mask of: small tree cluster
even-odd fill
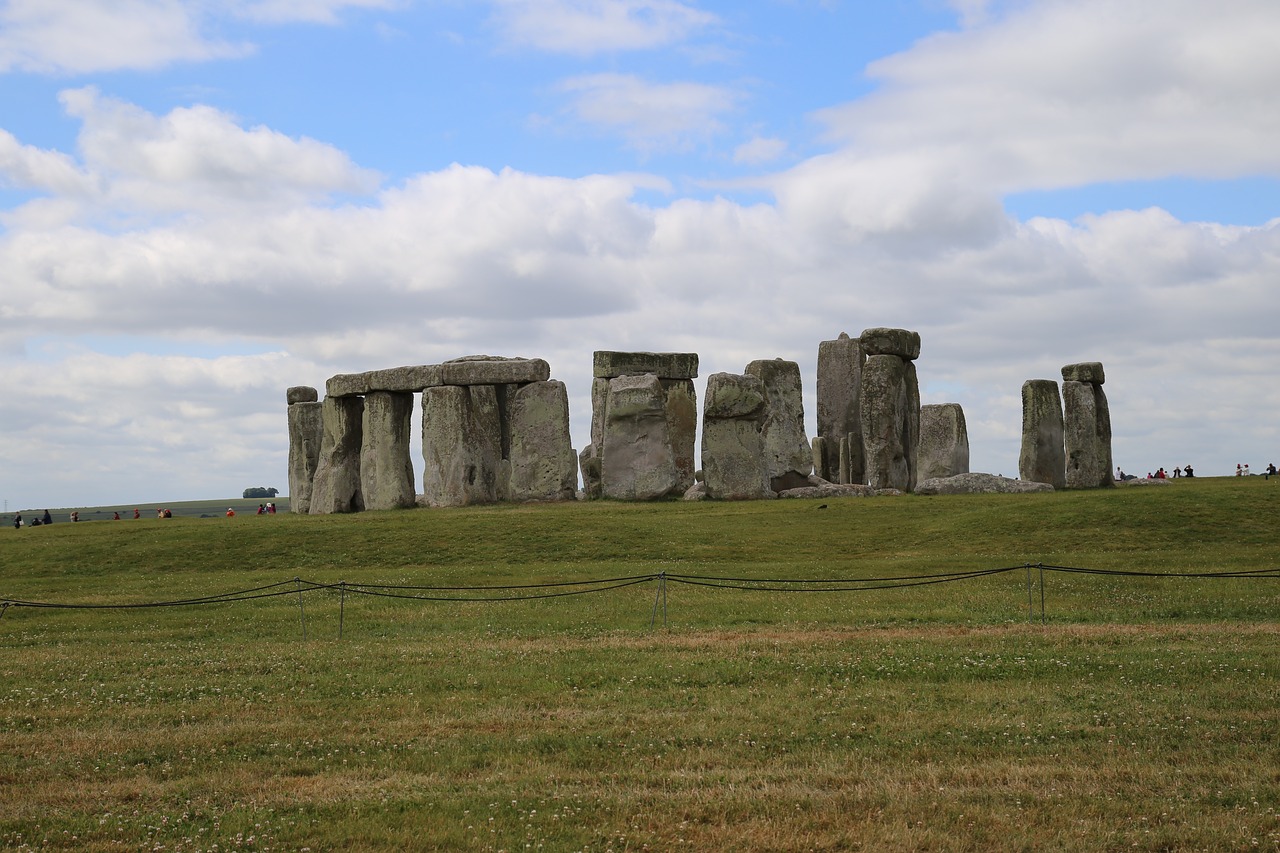
[[[274,498],[279,494],[279,489],[272,487],[252,487],[244,489],[243,496],[246,499],[251,499]]]

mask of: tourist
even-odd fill
[[[1243,472],[1243,466],[1239,463],[1237,464],[1236,475],[1237,477],[1242,476]]]
[[[79,522],[79,515],[78,511],[72,511],[70,514],[70,518],[72,522]]]
[[[226,512],[226,517],[234,517],[235,513],[234,509],[229,507],[227,511]]]
[[[1184,472],[1184,477],[1190,478],[1194,477],[1194,472],[1192,467],[1189,464],[1184,466],[1183,470]]]
[[[114,511],[113,514],[113,520],[121,520],[121,517],[118,511]]]
[[[16,513],[14,519],[13,525],[15,529],[20,529],[23,525],[23,521],[21,513]]]
[[[1264,480],[1269,478],[1270,476],[1277,473],[1277,469],[1273,462],[1265,469]]]
[[[1245,462],[1243,470],[1243,476],[1250,476],[1249,464]]]
[[[258,509],[257,507],[256,515],[261,515],[266,514],[266,508],[264,504],[259,504]]]
[[[1182,469],[1180,467],[1176,467],[1173,473],[1173,478],[1180,478]]]
[[[266,506],[268,514],[272,514],[272,515],[276,513],[276,507],[274,502],[268,502]]]
[[[140,512],[138,508],[133,509],[133,517],[135,520],[140,519]]]
[[[48,509],[46,509],[43,514],[42,522],[47,525],[53,523],[51,515]]]

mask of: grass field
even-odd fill
[[[0,599],[103,606],[183,600],[260,587],[272,597],[169,608],[61,609],[9,606],[0,618],[0,846],[10,849],[919,850],[1280,850],[1280,578],[1275,575],[1280,482],[1253,477],[1044,495],[916,497],[741,503],[504,506],[309,517],[174,518],[0,530]],[[656,575],[665,572],[665,624],[658,580],[574,596],[508,602],[458,599],[535,592],[419,591],[448,601],[357,595],[357,584],[494,587]],[[1016,571],[931,585],[838,592],[716,588],[675,582],[678,576],[784,579],[896,577],[1018,567]],[[1273,572],[1267,577],[1186,578],[1049,573],[1031,572],[1024,563],[1143,573]]]

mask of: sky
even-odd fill
[[[345,373],[483,354],[545,358],[569,390],[574,447],[588,443],[593,350],[698,352],[700,397],[711,372],[741,373],[750,360],[779,357],[800,363],[809,433],[813,432],[818,343],[878,325],[919,331],[921,401],[961,403],[968,423],[972,470],[1016,477],[1024,380],[1059,379],[1063,364],[1104,363],[1116,464],[1135,474],[1192,463],[1201,476],[1280,461],[1280,6],[1269,0],[419,0],[0,0],[0,496],[10,510],[231,497],[254,485],[287,489],[286,389]]]

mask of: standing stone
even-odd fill
[[[507,499],[517,501],[572,500],[576,492],[578,459],[571,445],[568,396],[565,384],[555,380],[529,383],[512,390],[508,398],[509,459],[510,469]]]
[[[664,394],[664,408],[669,440],[677,472],[677,490],[682,494],[695,483],[696,466],[695,452],[698,417],[696,391],[692,380],[659,378]]]
[[[658,380],[662,395],[663,431],[667,437],[669,454],[676,470],[675,490],[682,493],[694,484],[696,463],[695,446],[698,416],[696,394],[692,381],[697,376],[698,356],[694,353],[666,353],[598,351],[594,353],[592,397],[591,447],[585,448],[580,456],[586,497],[607,496],[630,492],[634,485],[634,477],[622,473],[625,467],[620,458],[610,462],[606,420],[611,407],[612,380],[626,377],[653,376]],[[645,452],[629,453],[616,440],[613,445],[615,452],[636,462],[649,458]],[[609,480],[611,476],[620,476],[624,479],[611,486]]]
[[[364,509],[360,472],[362,433],[363,398],[358,396],[338,397],[326,397],[322,404],[323,438],[312,489],[309,514],[324,514],[357,512]]]
[[[1064,366],[1062,370],[1063,380],[1062,393],[1065,412],[1064,423],[1066,483],[1067,488],[1096,488],[1114,485],[1111,445],[1112,433],[1108,402],[1102,388],[1104,377],[1102,365],[1096,362]]]
[[[920,410],[920,438],[917,462],[917,481],[935,478],[946,478],[969,473],[969,444],[963,408],[957,403],[923,405]]]
[[[812,453],[804,427],[802,388],[799,365],[795,362],[779,359],[751,361],[746,367],[745,374],[759,378],[764,395],[764,410],[761,432],[765,462],[772,489],[776,492],[809,485],[808,478],[812,470]]]
[[[1062,489],[1066,486],[1063,407],[1057,384],[1054,380],[1027,380],[1022,387],[1022,440],[1018,466],[1020,480],[1052,485],[1056,489]]]
[[[864,483],[863,443],[861,429],[860,400],[862,370],[865,358],[860,341],[842,332],[836,340],[819,343],[817,370],[817,432],[824,440],[824,449],[820,465],[815,455],[815,472],[822,478],[835,483]],[[842,466],[840,459],[840,450],[845,439],[849,442],[850,456]]]
[[[287,398],[289,403],[287,411],[289,440],[288,475],[290,511],[297,514],[307,514],[310,509],[314,477],[318,464],[323,437],[323,404],[317,402],[317,392],[314,388],[299,386],[288,389]]]
[[[659,378],[652,374],[610,379],[604,425],[601,472],[603,497],[627,500],[651,500],[682,492],[667,422],[665,393]]]
[[[422,448],[424,460],[423,483],[423,500],[429,507],[456,506],[494,502],[498,496],[499,462],[501,458],[501,428],[495,386],[467,386],[447,385],[425,389],[423,393]]]
[[[914,487],[915,449],[909,412],[913,396],[908,387],[910,363],[895,355],[877,354],[868,357],[863,368],[861,414],[867,482],[873,488],[909,491]],[[918,436],[918,413],[915,432]]]
[[[411,507],[417,503],[410,449],[410,440],[414,395],[406,392],[372,391],[364,396],[363,427],[363,442],[360,465],[361,481],[365,509],[375,510]]]
[[[708,377],[704,406],[701,457],[707,497],[725,500],[746,500],[772,497],[761,426],[765,410],[765,394],[763,384],[756,376],[716,373]]]

